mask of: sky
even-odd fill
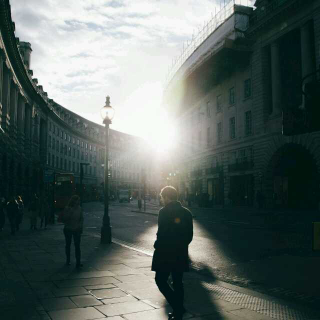
[[[16,26],[16,36],[32,45],[31,68],[49,97],[68,109],[92,121],[102,124],[100,110],[104,105],[106,95],[111,96],[111,104],[115,111],[115,117],[110,128],[149,139],[159,139],[161,131],[171,132],[173,125],[162,105],[162,93],[168,69],[174,57],[178,56],[182,49],[183,43],[190,39],[220,6],[220,0],[10,0],[13,20]]]

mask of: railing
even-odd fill
[[[167,85],[171,80],[175,74],[183,64],[196,50],[208,37],[211,34],[231,16],[234,12],[235,5],[241,5],[251,7],[253,6],[251,0],[231,0],[219,11],[213,15],[211,19],[201,28],[196,36],[192,35],[192,39],[183,44],[183,48],[181,54],[177,57],[172,60],[172,63],[168,70],[166,81]]]
[[[254,165],[253,161],[241,161],[243,162],[238,162],[231,164],[228,165],[228,170],[229,172],[242,171],[248,170],[253,168],[254,166]]]

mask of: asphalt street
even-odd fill
[[[320,263],[320,258],[308,257],[301,255],[289,255],[285,253],[281,254],[278,250],[274,250],[274,233],[267,229],[248,228],[224,223],[221,218],[213,214],[204,219],[195,218],[194,223],[194,238],[190,246],[190,256],[194,266],[198,269],[214,278],[234,284],[282,296],[284,291],[288,299],[299,299],[316,305],[320,297],[317,285],[311,285],[310,276],[317,275]],[[112,228],[112,235],[114,239],[118,239],[134,246],[152,253],[157,230],[157,216],[133,212],[137,204],[127,204],[111,203],[110,208],[110,216]],[[85,232],[99,234],[103,213],[103,204],[99,203],[84,204],[85,214]]]

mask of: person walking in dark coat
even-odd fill
[[[36,194],[34,194],[29,205],[28,211],[31,212],[30,215],[30,229],[33,230],[37,230],[37,219],[40,205],[39,204],[39,200]]]
[[[82,209],[80,205],[80,198],[77,194],[71,197],[65,210],[63,218],[63,223],[65,224],[64,228],[64,232],[66,244],[65,248],[66,256],[66,265],[70,265],[70,252],[72,239],[73,237],[75,249],[76,263],[76,268],[82,268],[81,257],[81,252],[80,247],[81,239],[81,235],[83,231],[83,214]]]
[[[5,212],[6,202],[4,197],[1,197],[0,200],[0,233],[3,229],[5,224]]]
[[[10,223],[11,229],[11,235],[14,235],[16,230],[16,220],[19,214],[19,209],[18,204],[14,197],[12,196],[11,196],[6,208],[7,212],[7,215]]]
[[[193,221],[191,212],[177,201],[178,197],[177,191],[174,187],[169,186],[162,188],[160,196],[163,202],[164,206],[159,212],[157,238],[154,244],[155,249],[152,262],[152,271],[156,271],[155,279],[157,286],[168,302],[173,309],[173,313],[169,315],[169,319],[176,320],[180,320],[186,311],[183,305],[184,296],[183,277],[183,273],[189,271],[189,265],[188,246],[191,242],[193,237]],[[173,281],[173,291],[168,283],[168,280],[170,273]]]
[[[16,218],[16,230],[19,230],[21,222],[22,222],[24,213],[24,204],[21,196],[17,196],[16,200],[18,205],[18,214]]]

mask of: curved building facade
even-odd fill
[[[176,119],[179,127],[180,158],[176,158],[176,167],[179,171],[179,183],[185,197],[191,197],[202,205],[261,206],[279,208],[316,209],[319,203],[320,141],[320,131],[300,133],[293,130],[300,120],[295,114],[306,109],[302,83],[305,77],[315,72],[320,60],[319,52],[320,40],[320,1],[272,1],[257,0],[254,8],[236,5],[236,1],[232,1],[218,15],[225,17],[217,23],[214,19],[208,24],[207,33],[202,35],[196,46],[187,48],[170,78],[164,96],[168,109]]]
[[[0,138],[0,196],[8,196],[21,194],[26,200],[33,193],[49,192],[52,186],[55,173],[74,173],[77,185],[80,181],[80,164],[85,163],[83,181],[85,189],[84,198],[90,200],[97,198],[102,193],[104,172],[104,138],[105,130],[103,126],[92,122],[70,111],[53,100],[48,98],[48,94],[33,76],[31,68],[31,59],[32,49],[30,43],[20,41],[15,36],[15,25],[11,17],[10,4],[8,0],[0,0]],[[143,145],[142,139],[110,129],[109,137],[110,173],[110,193],[116,197],[119,188],[125,188],[137,193],[140,183],[140,177],[142,165],[142,152],[137,153]]]

